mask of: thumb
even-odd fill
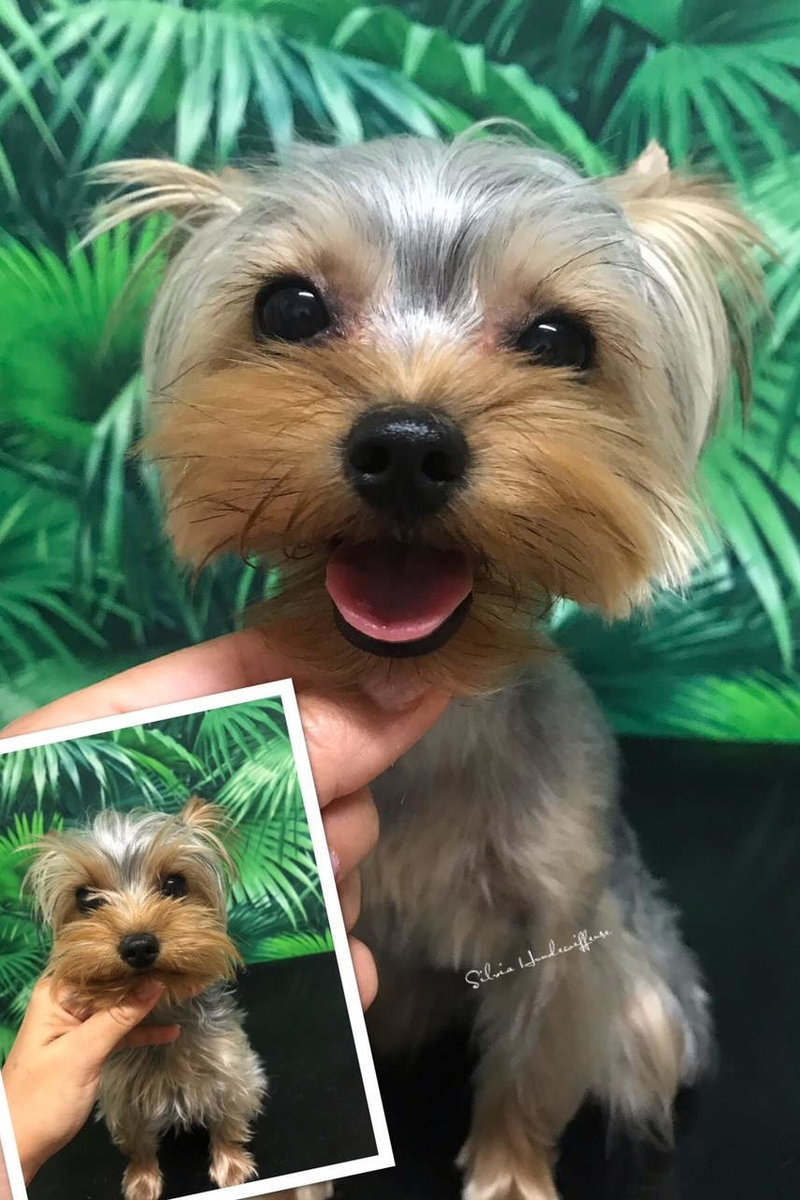
[[[122,1039],[152,1011],[165,991],[163,983],[151,980],[142,983],[119,1003],[111,1008],[95,1012],[74,1032],[75,1040],[84,1047],[87,1064],[101,1065]]]

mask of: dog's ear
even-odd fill
[[[229,820],[225,811],[221,806],[194,794],[186,803],[179,813],[180,819],[198,833],[205,834],[218,834],[228,828]]]
[[[701,448],[735,367],[746,399],[751,385],[751,333],[754,315],[763,305],[762,273],[755,250],[767,242],[719,181],[704,177],[692,177],[671,169],[666,151],[653,142],[625,172],[607,182],[637,234],[650,286],[651,297],[665,340],[666,361],[671,372],[694,453]]]
[[[67,908],[71,907],[74,888],[70,888],[76,868],[80,866],[80,845],[73,839],[59,830],[52,830],[36,840],[19,847],[19,852],[33,856],[22,883],[22,893],[30,896],[37,911],[46,925],[54,928],[59,925]]]
[[[235,855],[235,832],[229,817],[224,808],[195,794],[187,802],[179,813],[178,818],[184,825],[188,826],[207,847],[211,848],[225,865],[231,875],[236,874]]]
[[[198,228],[217,217],[236,215],[245,205],[250,180],[246,173],[229,167],[218,174],[206,173],[174,161],[155,159],[129,159],[100,165],[91,172],[91,179],[100,185],[117,189],[117,193],[98,207],[88,239],[92,239],[125,221],[142,219],[153,214],[169,214],[178,218],[182,227],[190,231]]]

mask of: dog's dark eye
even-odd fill
[[[538,318],[517,337],[516,348],[541,365],[555,367],[566,367],[582,371],[592,364],[594,350],[594,338],[590,330],[580,322],[559,313],[552,313]]]
[[[98,909],[106,904],[106,900],[102,897],[93,893],[88,887],[79,887],[75,892],[77,906],[80,913],[87,914]]]
[[[163,878],[160,883],[160,888],[162,895],[172,898],[180,898],[185,897],[188,893],[188,886],[187,881],[184,875],[177,873]]]
[[[303,342],[328,329],[331,321],[330,315],[324,302],[312,284],[303,279],[285,279],[267,285],[261,290],[256,298],[254,310],[254,324],[256,336],[262,339],[277,339],[292,342]]]

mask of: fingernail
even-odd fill
[[[330,858],[333,870],[334,877],[338,879],[341,869],[341,861],[336,851],[332,849],[330,851]]]
[[[133,991],[134,998],[142,1003],[146,1003],[155,999],[164,992],[165,986],[162,982],[155,980],[147,980],[139,984]]]

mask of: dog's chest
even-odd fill
[[[117,1109],[121,1103],[134,1106],[156,1126],[187,1126],[204,1121],[217,1105],[217,1098],[222,1086],[212,1040],[202,1044],[196,1030],[183,1028],[178,1042],[166,1047],[147,1047],[117,1054],[107,1061],[103,1074],[100,1098],[101,1110]]]
[[[509,754],[509,706],[503,699],[455,705],[433,731],[374,785],[381,821],[380,842],[364,869],[364,936],[382,952],[400,958],[423,959],[438,967],[459,967],[507,936],[517,902],[510,880],[511,848],[521,835],[520,826],[535,822],[535,785],[521,764],[524,754]],[[528,916],[530,900],[523,907]]]
[[[613,773],[611,746],[587,689],[562,661],[549,663],[523,684],[487,698],[453,704],[437,726],[376,783],[374,790],[381,818],[380,841],[364,868],[364,906],[359,930],[380,955],[447,968],[463,969],[520,943],[521,935],[535,928],[538,913],[548,902],[547,891],[556,856],[563,850],[565,876],[578,838],[585,836],[583,813],[595,803],[601,808],[609,792]]]
[[[159,1023],[179,1022],[182,1032],[177,1041],[165,1046],[146,1047],[111,1055],[103,1071],[99,1100],[100,1113],[114,1126],[121,1114],[134,1108],[147,1124],[161,1128],[207,1125],[219,1117],[228,1106],[231,1092],[246,1089],[252,1093],[253,1106],[256,1110],[264,1087],[263,1073],[235,1016],[226,1012],[206,1014],[209,1019],[204,1023],[193,1013],[189,1019],[182,1019],[179,1011],[158,1017]]]

